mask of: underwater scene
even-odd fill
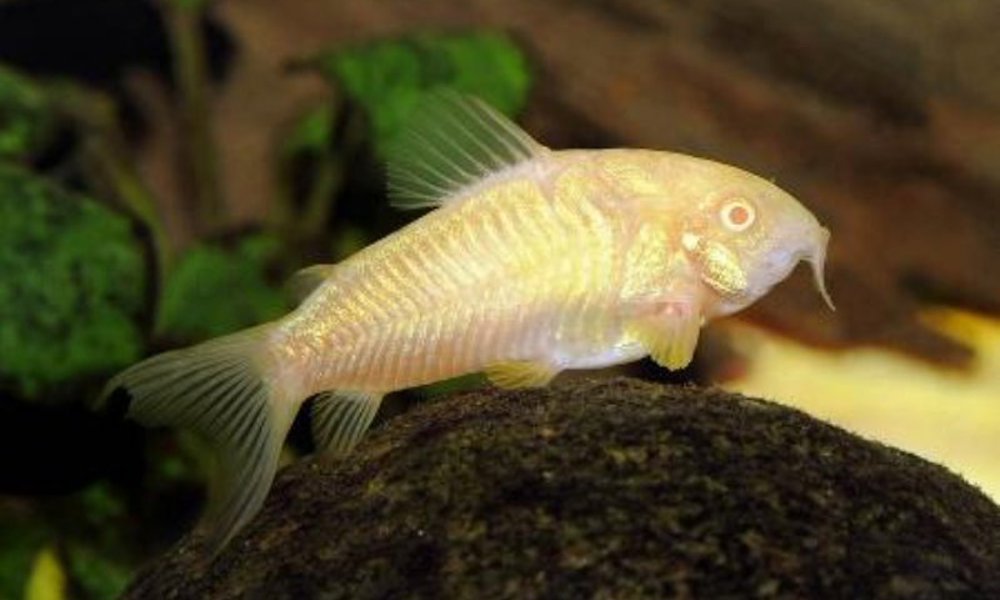
[[[588,1],[0,0],[0,600],[146,598],[1000,598],[1000,77],[1000,12],[992,0],[863,2],[858,0]]]

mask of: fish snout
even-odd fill
[[[825,266],[827,250],[830,234],[828,230],[817,223],[804,231],[801,227],[778,239],[759,255],[756,262],[750,296],[755,299],[761,297],[775,285],[784,280],[796,267],[802,261],[808,262],[811,268],[815,287],[825,303],[831,310],[835,310],[834,304],[825,284]]]

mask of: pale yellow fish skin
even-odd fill
[[[285,386],[295,387],[297,398],[332,389],[382,393],[479,371],[498,363],[525,361],[546,364],[554,373],[567,368],[597,367],[631,361],[650,353],[661,363],[675,368],[687,363],[701,323],[749,304],[786,275],[800,258],[811,259],[821,272],[827,234],[810,213],[773,184],[735,168],[682,155],[644,150],[545,151],[531,160],[491,176],[406,227],[340,263],[299,308],[279,322],[271,334],[270,357]],[[732,198],[749,199],[756,209],[754,228],[737,236],[719,229],[717,207]],[[679,323],[694,323],[690,349],[670,345]]]

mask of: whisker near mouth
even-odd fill
[[[812,268],[815,286],[817,290],[831,311],[836,311],[836,308],[828,291],[825,282],[825,263],[827,250],[830,234],[828,230],[821,227],[818,231],[812,250],[807,258]]]

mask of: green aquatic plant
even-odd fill
[[[0,160],[22,159],[31,157],[43,148],[50,139],[55,127],[55,122],[48,98],[42,89],[27,78],[8,68],[0,66]]]
[[[258,234],[241,239],[230,249],[218,244],[201,244],[183,254],[166,280],[157,321],[157,332],[174,340],[193,342],[221,335],[275,318],[288,309],[287,300],[281,289],[269,281],[267,270],[281,251],[279,239],[265,234]]]
[[[331,84],[334,94],[329,101],[306,111],[295,120],[280,148],[279,159],[282,184],[272,221],[295,241],[315,244],[335,231],[338,237],[362,224],[340,222],[331,228],[331,217],[342,217],[335,208],[343,191],[372,171],[364,168],[372,151],[379,160],[410,117],[412,111],[427,93],[448,89],[479,96],[509,116],[517,114],[525,105],[532,78],[525,53],[506,35],[490,31],[438,33],[424,32],[331,49],[301,64],[319,71]],[[368,224],[369,233],[385,233],[385,228]],[[378,220],[386,220],[385,214],[378,214]]]
[[[137,167],[134,140],[126,136],[116,98],[68,79],[37,81],[0,65],[0,392],[16,402],[86,401],[110,373],[138,360],[154,347],[185,345],[273,319],[291,308],[280,282],[288,272],[315,259],[337,260],[359,249],[397,222],[386,224],[386,213],[358,215],[353,188],[372,190],[372,169],[354,169],[371,161],[398,132],[424,94],[447,87],[478,95],[511,116],[523,108],[532,77],[525,56],[508,36],[492,32],[417,34],[332,50],[311,61],[332,83],[330,99],[306,112],[275,153],[290,201],[280,205],[285,214],[263,224],[260,233],[235,235],[216,181],[214,140],[208,135],[207,89],[199,14],[206,4],[203,0],[170,0],[167,26],[176,55],[177,112],[190,121],[180,131],[184,175],[195,183],[191,198],[199,227],[193,244],[182,253],[165,229],[162,207]],[[93,598],[117,596],[138,561],[152,550],[130,525],[149,508],[146,499],[190,482],[199,451],[186,435],[164,434],[165,447],[141,450],[152,467],[142,482],[129,481],[140,493],[126,501],[121,489],[96,480],[57,504],[31,498],[23,506],[0,505],[0,598],[20,597],[30,576],[51,577],[53,564],[72,592]],[[46,156],[46,172],[78,186],[73,192],[30,169]],[[68,149],[49,161],[56,133]],[[471,383],[456,381],[440,386],[462,387]],[[333,210],[343,200],[346,214]]]
[[[322,72],[336,84],[350,100],[363,107],[371,123],[375,148],[380,153],[399,132],[424,94],[446,88],[478,96],[505,114],[514,115],[524,107],[532,76],[525,55],[508,36],[495,32],[478,32],[447,34],[426,33],[379,41],[329,52],[321,57],[318,62]]]
[[[130,517],[122,497],[106,484],[97,483],[67,497],[52,500],[33,506],[15,501],[6,506],[0,505],[0,529],[5,533],[0,548],[0,598],[36,597],[57,600],[80,597],[87,598],[114,598],[123,591],[134,569],[127,525]],[[72,595],[65,590],[67,581],[71,582]]]
[[[147,278],[143,263],[143,249],[134,235],[129,221],[88,197],[69,192],[40,177],[14,166],[0,164],[0,274],[0,382],[26,398],[39,398],[57,384],[88,375],[101,375],[128,364],[141,356],[144,346],[140,322],[143,310]]]
[[[16,598],[21,596],[36,553],[41,549],[50,538],[51,532],[45,522],[31,517],[26,518],[21,507],[6,507],[0,514],[0,527],[4,528],[3,542],[0,546],[0,598]]]

